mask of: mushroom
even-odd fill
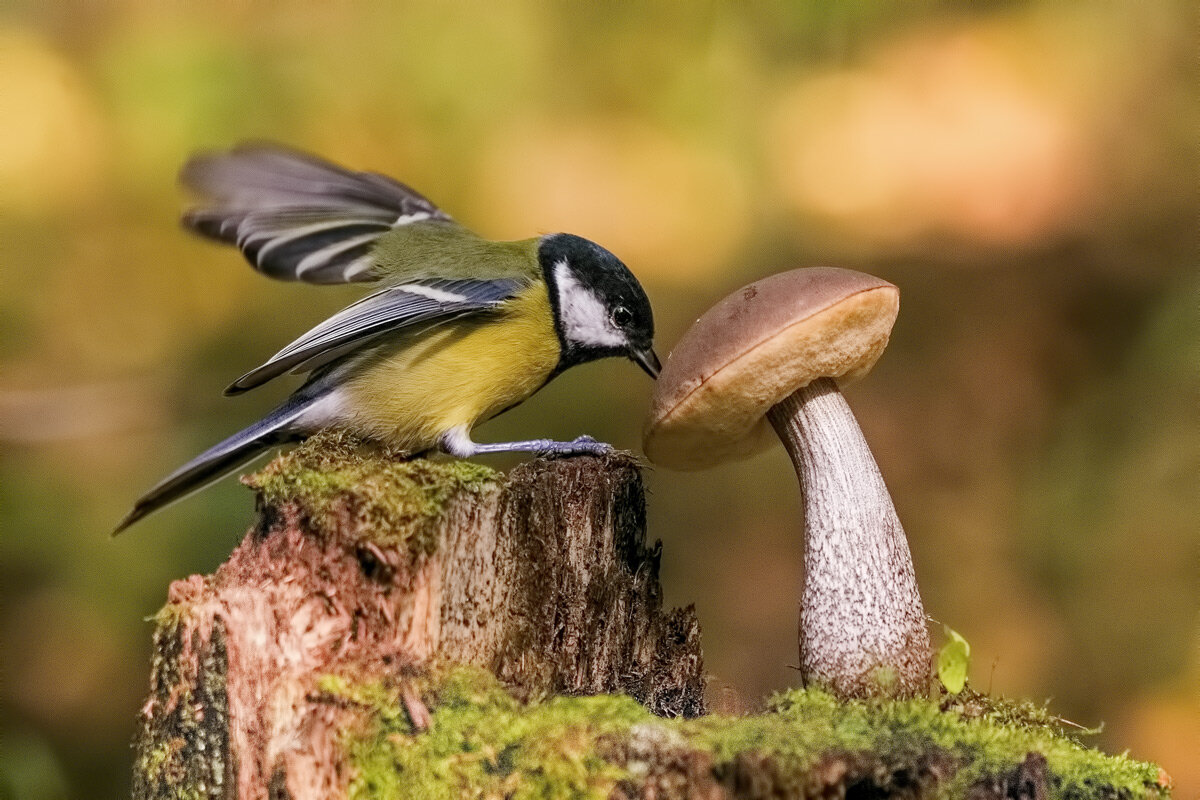
[[[722,300],[698,320],[679,342],[659,375],[644,436],[644,452],[656,464],[683,470],[699,469],[754,454],[770,445],[772,427],[794,463],[803,494],[805,565],[799,632],[800,670],[805,683],[821,684],[844,698],[877,695],[914,696],[928,692],[931,662],[928,631],[907,542],[887,489],[865,439],[838,386],[866,375],[884,350],[898,310],[898,288],[864,273],[834,268],[809,268],[786,272],[752,283]]]

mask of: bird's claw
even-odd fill
[[[612,445],[598,441],[591,436],[583,435],[569,442],[555,442],[553,447],[548,447],[537,452],[540,457],[555,458],[583,456],[603,456],[612,453],[615,449]]]

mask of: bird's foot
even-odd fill
[[[462,458],[469,458],[475,455],[508,452],[529,452],[539,456],[556,458],[588,455],[601,456],[614,452],[613,446],[585,435],[568,442],[541,439],[511,442],[481,444],[471,441],[467,432],[462,429],[454,429],[443,436],[440,445],[442,450],[452,455]]]
[[[570,457],[583,455],[598,456],[605,456],[615,451],[612,445],[598,441],[591,436],[583,435],[569,442],[545,441],[546,447],[534,451],[540,457]]]

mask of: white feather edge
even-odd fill
[[[379,233],[373,232],[366,234],[362,234],[339,241],[308,254],[298,262],[294,270],[295,277],[299,277],[312,270],[322,267],[339,254],[345,251],[374,240],[379,237]]]
[[[278,352],[263,365],[266,366],[291,356],[299,350],[318,346],[337,337],[346,327],[347,312],[359,305],[383,294],[398,291],[432,300],[439,303],[461,302],[467,299],[465,295],[446,291],[420,284],[404,284],[385,289],[367,296],[361,300],[318,325]],[[365,318],[359,318],[355,324],[365,323]]]

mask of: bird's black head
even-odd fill
[[[657,376],[659,364],[652,347],[654,330],[652,310],[643,288],[624,264],[609,251],[590,241],[574,235],[559,233],[541,237],[538,256],[548,287],[557,330],[562,349],[559,371],[576,364],[611,356],[623,356],[632,359],[653,377]]]

